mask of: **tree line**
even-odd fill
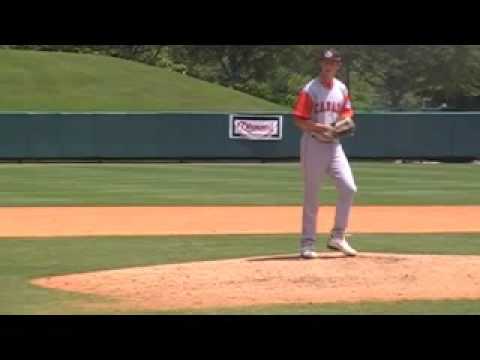
[[[2,45],[10,48],[89,53],[111,56],[140,62],[164,68],[228,87],[281,104],[291,106],[303,85],[317,75],[319,66],[317,59],[321,48],[334,47],[342,53],[345,62],[339,77],[348,84],[357,108],[364,110],[404,110],[439,109],[445,106],[451,109],[470,110],[480,109],[480,45],[475,45]]]

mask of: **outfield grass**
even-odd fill
[[[75,165],[47,164],[23,165],[3,163],[0,167],[0,206],[132,206],[159,205],[182,206],[273,205],[300,205],[303,200],[302,178],[298,164],[258,165],[246,165],[112,164],[79,164]],[[465,164],[413,165],[386,163],[359,163],[352,164],[359,188],[356,205],[480,205],[480,166]],[[321,202],[325,205],[334,205],[337,195],[333,185],[329,181],[321,193]]]
[[[95,304],[103,302],[100,298],[43,289],[29,285],[28,281],[38,277],[133,267],[258,256],[265,256],[294,253],[297,246],[297,237],[292,235],[267,235],[265,236],[205,236],[171,237],[91,238],[73,238],[44,240],[12,239],[0,240],[0,314],[72,314],[119,313],[115,312],[86,310],[78,307],[79,302]],[[193,312],[147,312],[159,314],[364,314],[401,313],[480,314],[480,301],[456,301],[424,302],[407,302],[383,304],[321,305],[266,306],[240,309],[199,311]],[[355,245],[363,251],[412,254],[437,254],[480,255],[480,234],[458,234],[451,235],[363,235],[355,238]]]
[[[148,66],[140,63],[104,56],[2,49],[0,53],[0,111],[177,111],[284,111],[289,109],[261,99],[233,90],[156,67]]]

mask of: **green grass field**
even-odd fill
[[[280,111],[289,109],[249,95],[163,69],[125,60],[103,56],[1,49],[0,54],[0,111],[177,111]]]
[[[2,206],[107,205],[299,205],[301,201],[301,179],[297,164],[270,165],[0,165],[0,197]],[[293,234],[261,236],[199,236],[177,237],[75,238],[36,240],[30,239],[0,239],[0,314],[75,314],[116,313],[103,310],[86,310],[79,307],[80,302],[103,303],[104,299],[43,289],[29,285],[29,280],[39,277],[131,267],[295,253],[298,245],[298,235]],[[412,205],[480,205],[480,173],[477,165],[402,165],[367,163],[353,163],[360,189],[357,204]],[[445,301],[441,302],[411,302],[344,305],[340,304],[304,306],[300,305],[235,309],[213,309],[206,312],[181,312],[181,314],[456,314],[480,314],[480,301]],[[385,235],[356,235],[354,244],[363,251],[414,254],[458,254],[480,255],[480,234],[422,235]],[[330,183],[322,196],[326,203],[333,203],[336,198]]]
[[[242,257],[290,254],[297,247],[297,237],[293,235],[270,235],[266,236],[218,236],[103,238],[75,238],[43,240],[7,239],[0,241],[0,314],[103,314],[109,312],[104,310],[86,310],[79,307],[80,302],[101,303],[105,300],[92,296],[86,296],[42,289],[29,285],[28,281],[34,278],[57,275],[141,266],[182,263],[196,261],[230,259]],[[149,314],[363,314],[401,313],[416,314],[430,313],[453,314],[480,314],[480,301],[445,301],[441,302],[412,302],[344,305],[340,304],[260,307],[237,309],[217,309],[206,311],[187,311],[166,313],[156,312],[147,312]],[[480,240],[478,235],[471,234],[465,235],[460,234],[447,236],[435,235],[363,235],[355,237],[355,244],[364,251],[375,252],[419,254],[435,254],[480,255]],[[114,314],[123,314],[118,312],[110,312]]]
[[[140,165],[104,164],[58,165],[53,164],[25,165],[2,164],[0,168],[0,206],[46,206],[157,205],[192,205],[196,206],[211,205],[299,205],[303,202],[302,177],[298,164],[259,165]],[[359,162],[352,165],[359,188],[356,205],[480,205],[480,167],[475,165],[402,165]],[[333,183],[327,183],[321,195],[322,203],[332,205],[337,201]]]

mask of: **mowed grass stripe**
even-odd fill
[[[127,164],[86,164],[0,165],[0,206],[236,206],[282,206],[297,206],[303,203],[303,182],[299,164],[294,164],[232,165]],[[471,164],[457,165],[403,165],[384,163],[353,162],[352,166],[359,188],[355,203],[361,205],[480,205],[480,166]],[[320,195],[321,204],[334,205],[337,198],[335,187],[331,181],[327,181]]]

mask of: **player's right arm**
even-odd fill
[[[332,126],[328,125],[319,124],[312,121],[312,116],[314,104],[311,96],[306,90],[302,90],[299,95],[294,108],[293,113],[296,126],[300,128],[303,132],[323,133],[326,131],[332,130]]]

